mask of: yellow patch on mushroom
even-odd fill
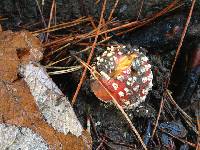
[[[138,57],[137,54],[133,53],[132,53],[128,55],[125,55],[121,58],[119,60],[116,66],[116,69],[111,73],[111,77],[117,77],[119,74],[120,76],[123,71],[124,70],[131,66],[133,60]]]

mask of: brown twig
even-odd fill
[[[96,150],[100,150],[104,143],[103,139],[100,144],[98,146]]]
[[[62,29],[71,27],[90,20],[89,19],[89,18],[88,18],[83,17],[79,18],[75,20],[69,22],[63,23],[49,27],[48,29],[48,27],[38,30],[37,30],[31,33],[34,35],[38,35],[39,33],[43,33],[55,31]]]
[[[191,146],[192,147],[196,147],[196,144],[190,142],[186,140],[185,140],[173,135],[170,133],[162,129],[160,129],[161,131],[165,133],[178,140],[185,144],[185,143]]]
[[[96,129],[96,127],[93,120],[91,115],[88,115],[88,117],[91,122],[92,127],[95,134],[97,138],[97,139],[101,139],[100,138]]]
[[[178,47],[176,51],[175,59],[174,60],[173,64],[171,68],[171,74],[173,70],[176,63],[177,58],[179,54],[180,50],[182,46],[183,41],[188,27],[190,20],[193,10],[194,6],[196,0],[193,0],[192,3],[188,17],[183,31],[182,34]],[[168,90],[169,81],[168,81],[164,92],[163,95],[161,102],[160,109],[157,117],[156,124],[153,131],[152,136],[153,137],[157,127],[159,118],[160,116],[161,111],[163,107],[164,98],[166,93],[167,88]],[[176,3],[176,1],[173,2]],[[170,4],[173,5],[173,4],[174,3]]]
[[[175,101],[172,96],[169,90],[167,88],[166,93],[166,97],[168,97],[170,101],[179,111],[181,115],[185,120],[189,126],[193,129],[194,132],[198,134],[198,132],[196,128],[197,127],[194,127],[192,119],[188,114],[187,116],[187,113],[182,109],[180,107]]]
[[[180,0],[176,0],[174,1],[165,8],[163,9],[159,12],[150,16],[151,17],[148,17],[139,21],[136,22],[139,22],[137,26],[133,26],[128,29],[128,30],[117,33],[117,35],[122,35],[124,34],[132,31],[149,23],[161,16],[172,10],[174,10],[174,7],[177,8],[176,6],[179,1]]]
[[[40,6],[38,2],[38,0],[35,0],[36,3],[41,17],[42,19],[43,25],[44,23],[44,27],[47,27],[46,23],[41,10]]]
[[[104,1],[101,13],[99,24],[97,28],[97,31],[94,42],[92,46],[92,48],[87,61],[87,65],[89,65],[90,62],[93,55],[94,51],[96,45],[100,30],[102,21],[103,19],[104,12],[106,7],[106,4],[107,0],[104,0]],[[76,101],[76,99],[78,95],[80,89],[85,78],[86,73],[87,69],[86,67],[85,67],[81,78],[76,90],[76,91],[72,99],[72,106]]]
[[[69,57],[66,57],[55,62],[51,63],[50,62],[47,66],[49,67],[54,65],[58,63],[66,60],[67,59],[71,58],[71,56],[67,56]],[[77,55],[87,51],[93,47],[91,46],[88,47],[74,54],[75,55]],[[111,36],[109,37],[107,37],[107,38],[100,41],[95,45],[98,45],[106,41],[107,41],[113,37]]]
[[[174,1],[165,8],[159,12],[151,16],[146,18],[139,21],[135,21],[126,23],[124,25],[124,22],[118,23],[120,22],[111,22],[107,21],[103,27],[103,25],[101,26],[102,28],[99,34],[100,35],[115,31],[121,30],[127,28],[128,30],[116,33],[116,35],[121,35],[133,30],[140,27],[145,25],[145,24],[149,23],[159,17],[177,8],[176,3],[177,5],[178,1]],[[75,40],[86,39],[95,37],[97,32],[97,29],[95,29],[88,33],[84,33],[79,35],[74,35],[74,37],[68,38],[64,37],[59,39],[57,39],[51,42],[49,42],[44,45],[45,47],[49,47],[56,44],[57,45],[62,45]],[[111,26],[112,28],[105,30],[104,26],[106,27]],[[57,30],[56,28],[51,31]],[[72,24],[71,26],[73,26]]]
[[[112,9],[108,18],[108,20],[109,22],[112,18],[114,12],[118,4],[119,0],[116,0],[114,5]]]
[[[159,119],[163,108],[164,103],[164,99],[162,97],[160,104],[159,112],[158,113],[155,125],[153,130],[151,138],[152,137],[153,138],[155,134],[155,132],[157,128]]]
[[[46,37],[46,41],[47,41],[49,33],[49,29],[51,25],[51,21],[53,17],[53,12],[55,11],[54,7],[55,9],[55,0],[53,0],[52,3],[50,14],[50,16],[48,25],[47,29],[48,27]]]
[[[183,41],[185,37],[188,27],[188,26],[190,22],[190,21],[193,11],[196,0],[192,0],[192,3],[189,14],[187,18],[187,20],[182,33],[180,41],[178,47],[176,51],[175,57],[171,68],[171,73],[172,73],[178,57],[180,52],[181,46],[182,48]]]

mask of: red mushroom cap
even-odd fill
[[[97,61],[92,66],[102,75],[98,78],[101,82],[107,89],[122,107],[129,109],[135,108],[138,104],[144,101],[148,92],[152,87],[152,80],[153,78],[151,70],[150,71],[151,66],[148,61],[148,58],[141,52],[137,49],[127,50],[124,45],[115,46],[107,47],[107,49],[101,56],[97,57]],[[91,88],[95,95],[101,100],[105,102],[111,101],[112,99],[111,97],[101,85],[98,81],[91,77]]]

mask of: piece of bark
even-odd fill
[[[41,66],[37,63],[30,63],[22,66],[20,70],[22,70],[19,72],[23,75],[24,79],[28,86],[32,95],[33,95],[37,105],[40,111],[43,115],[47,121],[48,123],[52,125],[54,129],[65,134],[72,133],[73,135],[80,136],[82,133],[83,129],[74,112],[68,100],[65,95],[63,95],[59,88],[56,85],[48,75],[44,67]]]
[[[0,149],[3,150],[9,149],[10,150],[22,149],[23,150],[27,149],[42,150],[47,150],[49,149],[47,144],[42,137],[37,134],[36,134],[31,130],[29,128],[21,127],[17,127],[13,125],[10,125],[0,124]]]
[[[22,64],[28,63],[31,61],[37,61],[41,60],[43,55],[42,52],[43,50],[41,46],[40,42],[37,38],[33,36],[27,31],[16,32],[8,31],[7,31],[0,32],[0,78],[4,80],[13,81],[17,79],[18,69],[20,63],[24,63]]]
[[[73,149],[77,150],[82,149],[91,149],[91,135],[83,129],[74,112],[69,102],[47,74],[44,68],[38,62],[42,57],[42,48],[39,40],[26,31],[18,32],[14,33],[10,31],[0,32],[0,55],[0,64],[1,68],[0,73],[0,107],[0,123],[14,125],[17,127],[25,127],[30,129],[44,139],[48,145],[50,149]],[[24,79],[17,79],[18,73],[19,72],[18,68],[20,68],[20,72],[24,77]],[[12,68],[7,68],[11,63]]]

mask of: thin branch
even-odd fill
[[[156,128],[157,130],[158,123],[161,113],[162,109],[163,111],[164,101],[162,97],[160,104],[160,106],[158,114],[156,121],[156,123],[153,130],[151,138],[152,137],[153,138],[155,134]]]
[[[47,27],[47,25],[43,16],[40,6],[38,2],[38,0],[35,0],[36,3],[39,11],[40,13],[41,19],[42,17],[42,21],[44,25],[44,27]]]
[[[92,48],[87,61],[87,65],[89,65],[90,62],[93,55],[94,51],[97,41],[100,31],[101,25],[103,18],[104,13],[106,6],[106,4],[107,0],[104,0],[103,7],[101,13],[99,24],[97,28],[97,31],[94,42],[92,46]],[[81,78],[76,90],[76,91],[72,99],[72,106],[76,101],[76,99],[78,95],[80,89],[85,78],[86,73],[87,69],[86,67],[85,67]]]
[[[187,18],[186,25],[185,23],[184,29],[182,33],[180,41],[178,47],[176,51],[176,53],[171,69],[171,71],[172,73],[175,65],[180,52],[181,46],[182,48],[183,41],[185,37],[188,27],[188,26],[190,22],[190,21],[193,11],[196,0],[192,0],[192,3],[189,14]]]
[[[108,20],[109,22],[112,18],[114,12],[118,4],[119,0],[116,0],[114,5],[108,18]]]

